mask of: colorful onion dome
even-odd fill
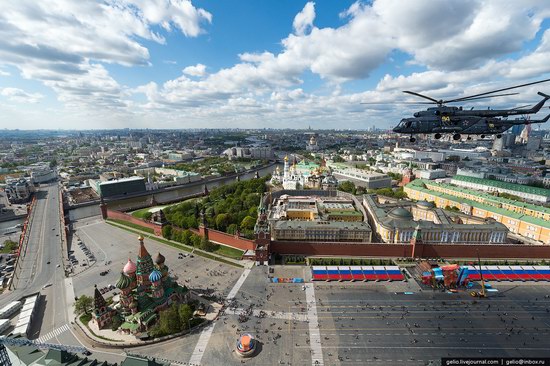
[[[149,276],[149,280],[154,283],[160,281],[162,277],[162,275],[157,269],[153,270]]]
[[[126,275],[128,275],[132,273],[135,273],[137,268],[136,264],[129,259],[126,265],[124,266],[123,270]]]
[[[116,284],[116,287],[120,289],[125,289],[129,287],[130,286],[132,281],[128,276],[123,273],[122,271],[119,279]]]
[[[164,264],[165,260],[165,258],[159,251],[155,259],[155,262],[157,265]]]

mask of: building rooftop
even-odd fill
[[[550,223],[546,220],[515,212],[502,208],[482,203],[468,199],[455,196],[431,190],[425,187],[425,185],[443,185],[450,189],[458,188],[450,185],[435,183],[431,181],[417,179],[408,184],[407,186],[415,190],[424,192],[431,195],[457,202],[458,201],[463,204],[467,204],[473,207],[478,208],[501,215],[505,216],[550,229]],[[470,194],[480,196],[479,192],[466,189],[456,190]]]
[[[508,205],[515,206],[519,208],[523,208],[531,210],[535,212],[539,212],[547,214],[550,214],[550,208],[521,201],[514,200],[502,197],[496,196],[490,194],[461,187],[449,184],[443,183],[437,183],[430,181],[417,180],[417,183],[420,183],[430,185],[437,185],[454,191],[459,192],[466,194],[474,195],[481,198],[486,202],[497,207],[501,205]]]
[[[141,180],[142,181],[145,179],[142,177],[136,176],[132,176],[134,177],[121,178],[113,180],[108,181],[100,182],[101,187],[102,186],[110,184],[122,183],[124,182],[139,181]]]
[[[284,220],[275,222],[275,229],[303,229],[315,227],[323,227],[328,229],[332,228],[335,229],[339,229],[358,230],[356,229],[370,230],[370,226],[364,222],[351,222],[329,221],[318,221],[290,220],[288,221]]]
[[[550,189],[541,188],[528,186],[520,184],[510,183],[501,181],[460,175],[456,175],[451,179],[458,181],[467,182],[476,184],[480,184],[492,187],[510,190],[529,194],[533,194],[550,197]]]

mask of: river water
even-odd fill
[[[221,178],[214,181],[193,183],[171,190],[158,192],[152,191],[150,195],[125,199],[107,203],[107,206],[112,209],[126,211],[143,207],[151,206],[152,198],[153,194],[157,204],[171,203],[176,202],[190,196],[203,193],[205,184],[209,191],[217,187],[231,183],[236,181],[236,177],[229,177],[227,178]],[[280,165],[281,170],[283,165],[277,164],[271,166],[258,170],[259,177],[263,177],[274,172],[277,165]],[[254,178],[255,172],[239,174],[239,180],[248,180]]]

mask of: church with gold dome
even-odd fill
[[[280,185],[285,189],[289,190],[308,189],[335,189],[337,185],[337,180],[331,175],[330,171],[327,167],[324,159],[320,165],[313,162],[304,160],[298,163],[297,163],[295,157],[293,163],[290,165],[288,156],[285,156],[283,172],[281,172],[278,166],[276,168],[272,176],[270,184],[277,186]]]
[[[120,301],[112,308],[108,305],[99,290],[95,289],[94,299],[93,320],[97,325],[99,329],[110,327],[113,321],[113,317],[118,316],[122,322],[120,329],[125,332],[135,334],[147,331],[156,323],[160,311],[164,310],[174,303],[179,304],[188,303],[190,292],[185,286],[181,286],[169,275],[168,267],[165,263],[165,257],[159,252],[155,257],[154,261],[144,245],[144,238],[139,235],[139,245],[137,261],[133,262],[130,257],[122,270],[116,286],[120,291]]]

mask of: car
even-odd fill
[[[50,261],[47,261],[47,264],[50,264]]]
[[[60,264],[59,264],[55,267],[58,268],[60,267]]]
[[[56,234],[56,237],[59,237],[59,234]]]
[[[54,231],[55,229],[55,227],[50,230]]]
[[[49,287],[53,285],[50,283],[47,284],[43,286],[42,285],[42,289],[48,288]]]
[[[81,266],[83,266],[83,267],[88,265],[86,264],[88,263],[82,263]]]
[[[86,356],[90,356],[92,353],[88,350],[86,350],[81,353]]]

